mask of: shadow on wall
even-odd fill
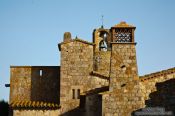
[[[59,116],[84,116],[85,114],[85,112],[81,109],[79,107],[77,108],[76,108],[72,110],[61,115]]]
[[[60,99],[60,67],[56,66],[45,66],[41,67],[34,67],[32,68],[31,79],[31,100],[33,101],[37,101],[50,102],[59,104],[60,100],[59,97]]]
[[[105,87],[97,88],[96,88],[92,90],[88,91],[86,95],[80,95],[80,100],[79,107],[76,108],[61,115],[62,116],[102,116],[102,95],[101,95],[98,93],[104,92],[109,90],[109,86],[103,86]]]
[[[0,102],[0,116],[8,116],[9,107],[8,103],[3,100],[1,101]]]
[[[80,103],[78,107],[74,109],[73,109],[70,111],[63,113],[65,114],[59,115],[62,116],[102,116],[102,99],[101,95],[97,95],[87,96],[81,95],[80,98]],[[89,101],[92,100],[94,101]],[[89,99],[91,100],[88,100]]]
[[[151,98],[145,101],[146,108],[140,109],[136,111],[132,112],[133,116],[137,116],[137,114],[142,113],[147,113],[147,112],[151,114],[152,113],[158,114],[159,112],[159,115],[170,116],[174,116],[175,112],[175,79],[171,79],[169,80],[164,82],[158,83],[156,83],[156,85],[157,91],[155,91],[151,93],[150,92],[149,98]]]

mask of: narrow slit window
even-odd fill
[[[39,70],[41,71],[39,73],[41,77],[43,74],[43,70]]]
[[[72,89],[72,99],[75,99],[75,89]]]
[[[77,99],[80,99],[80,89],[78,89],[77,92]]]

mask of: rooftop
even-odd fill
[[[136,28],[132,25],[128,24],[124,21],[119,22],[121,23],[115,25],[114,27],[120,28],[127,27],[132,28]]]

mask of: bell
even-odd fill
[[[101,49],[106,48],[104,42],[105,41],[103,41],[100,46]]]

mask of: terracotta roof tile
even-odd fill
[[[123,27],[131,27],[136,28],[132,25],[130,25],[125,22],[126,21],[121,21],[120,23],[115,25],[114,27],[120,27],[118,28]]]
[[[19,107],[26,108],[30,108],[28,107],[35,108],[59,108],[60,107],[57,103],[53,103],[40,101],[14,101],[10,103],[11,108],[12,107],[16,107],[21,108]]]
[[[157,72],[149,74],[143,75],[145,76],[140,76],[140,78],[138,78],[142,81],[144,81],[157,78],[161,76],[173,73],[175,73],[175,67],[173,68],[169,68],[171,69],[164,70]]]

